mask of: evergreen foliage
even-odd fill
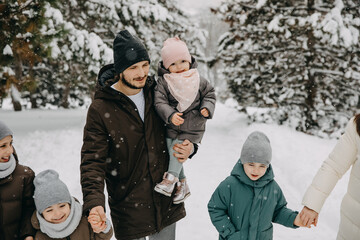
[[[35,0],[21,1],[9,0],[4,4],[0,4],[0,26],[2,33],[0,36],[0,48],[1,52],[0,65],[0,97],[4,97],[9,89],[24,91],[32,92],[36,87],[36,83],[38,80],[36,73],[36,66],[41,62],[43,57],[46,56],[46,44],[50,37],[41,35],[41,29],[45,21],[44,14],[46,2],[52,3],[52,1]],[[21,106],[14,94],[12,94],[15,110],[21,110]]]
[[[223,72],[224,76],[228,81],[229,88],[243,110],[247,112],[253,121],[275,121],[281,124],[287,123],[293,126],[298,130],[313,134],[339,136],[339,131],[356,110],[359,103],[360,65],[360,44],[359,40],[360,20],[359,1],[343,0],[330,1],[326,0],[290,1],[262,0],[232,0],[224,3],[217,9],[213,10],[231,27],[219,40],[218,58],[225,62],[226,67]],[[252,111],[252,107],[259,107],[256,111]]]
[[[23,101],[32,103],[32,107],[42,106],[63,107],[67,108],[81,106],[86,98],[92,94],[96,81],[97,73],[102,66],[113,61],[112,42],[117,32],[124,29],[128,29],[132,33],[138,36],[144,43],[149,52],[152,62],[151,74],[155,74],[163,41],[167,38],[177,35],[187,43],[191,52],[201,60],[203,56],[206,32],[196,27],[185,13],[177,8],[175,1],[153,0],[146,1],[128,0],[69,0],[60,2],[35,0],[28,0],[27,3],[41,2],[41,10],[38,14],[42,21],[37,21],[37,44],[33,43],[36,49],[42,50],[29,65],[34,70],[31,75],[34,79],[28,84],[16,80],[23,97]],[[7,76],[12,74],[16,68],[15,55],[6,56],[2,53],[1,67],[0,71],[2,84],[7,86],[1,93],[3,97],[7,94],[10,82]],[[15,36],[22,31],[27,34],[27,30],[13,29],[12,16],[3,13],[16,12],[16,1],[11,1],[1,5],[2,18],[7,21]],[[4,53],[7,44],[15,52],[14,44],[17,40],[16,36],[8,39],[0,46]],[[20,20],[26,13],[20,12]],[[24,74],[26,70],[19,71]]]

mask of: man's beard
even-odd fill
[[[120,77],[121,82],[128,87],[132,89],[141,89],[143,88],[145,84],[143,86],[139,86],[139,87],[132,84],[127,80],[126,81],[125,77],[123,73]],[[134,79],[135,81],[138,80],[142,79],[143,77],[142,78],[138,78]]]

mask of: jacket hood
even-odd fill
[[[274,179],[274,175],[271,164],[269,165],[265,174],[259,179],[255,181],[254,181],[250,179],[249,178],[244,171],[244,169],[240,159],[239,159],[235,165],[231,173],[231,175],[235,177],[245,184],[249,185],[253,187],[263,187]]]
[[[111,87],[111,86],[117,82],[115,79],[116,72],[115,71],[114,64],[108,64],[101,68],[98,74],[96,87],[95,94],[94,98],[96,99],[99,98],[111,100],[119,100],[124,97],[125,97],[125,95],[117,91]],[[144,89],[144,91],[146,91],[150,88],[154,87],[155,80],[152,76],[148,76]]]
[[[109,84],[113,85],[116,81],[115,82],[114,78],[116,74],[114,66],[114,64],[109,64],[101,68],[98,74],[97,78],[98,80],[97,85],[104,87]]]
[[[170,74],[170,71],[163,66],[163,61],[160,61],[158,64],[158,76],[163,76],[165,74]],[[190,69],[198,68],[197,67],[198,65],[196,60],[192,55],[191,59],[192,61],[190,65]]]

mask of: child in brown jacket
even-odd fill
[[[0,240],[33,240],[34,230],[31,226],[31,215],[35,208],[33,198],[32,198],[34,190],[33,181],[35,174],[29,167],[18,164],[18,159],[13,147],[13,133],[4,123],[0,121]]]
[[[35,237],[36,240],[67,239],[86,240],[92,239],[97,240],[109,240],[112,236],[112,228],[108,219],[104,223],[90,215],[88,219],[82,215],[82,206],[75,198],[71,196],[67,187],[59,178],[58,172],[49,169],[41,172],[36,176],[34,181],[35,189],[34,197],[36,208],[36,210],[33,214],[31,219],[33,227],[37,230]],[[99,229],[99,233],[94,233],[93,229]]]

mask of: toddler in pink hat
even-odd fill
[[[185,43],[177,37],[173,37],[166,40],[161,51],[161,55],[162,61],[159,62],[158,69],[158,77],[157,84],[155,88],[155,107],[160,117],[164,120],[167,125],[167,144],[169,152],[169,166],[168,171],[164,173],[163,180],[155,186],[155,191],[170,197],[174,190],[176,184],[176,189],[173,200],[174,204],[182,203],[190,194],[183,168],[183,163],[186,159],[181,162],[174,156],[174,145],[186,141],[192,142],[195,146],[200,143],[204,133],[206,121],[212,118],[215,108],[216,97],[214,89],[208,81],[199,75],[195,58],[190,55],[188,48]]]

